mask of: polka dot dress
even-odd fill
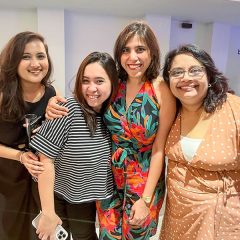
[[[236,96],[229,94],[227,100],[222,107],[215,112],[206,134],[194,157],[190,162],[185,160],[183,154],[180,143],[180,116],[178,116],[170,132],[166,146],[166,153],[169,160],[167,179],[167,185],[168,191],[165,215],[164,217],[160,239],[165,240],[225,240],[240,239],[240,98]]]

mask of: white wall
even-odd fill
[[[211,52],[212,42],[212,29],[213,24],[208,23],[208,24],[204,23],[200,23],[192,22],[192,28],[186,29],[181,27],[181,25],[182,21],[175,20],[171,20],[171,32],[170,45],[170,49],[174,49],[183,44],[195,44],[199,46],[201,48],[205,50],[209,53]]]
[[[211,52],[212,40],[212,24],[199,23],[195,23],[195,27],[196,29],[195,34],[194,43],[209,53]]]
[[[226,71],[226,67],[228,58],[228,54],[230,39],[230,32],[231,26],[226,24],[218,23],[214,23],[213,25],[212,38],[211,50],[210,54],[214,60],[216,65],[220,71],[222,71],[224,74]]]
[[[172,20],[171,25],[171,33],[170,44],[170,48],[171,50],[176,48],[180,45],[185,44],[194,43],[195,35],[195,23],[192,23],[192,28],[188,29],[182,28],[181,25],[182,22],[176,20]]]
[[[160,48],[161,56],[161,65],[163,65],[165,57],[165,56],[168,52],[170,49],[170,43],[171,23],[171,17],[169,16],[160,16],[151,14],[149,14],[145,16],[145,19],[151,27],[156,35],[157,39],[158,39]]]
[[[108,16],[94,15],[89,15],[72,12],[65,12],[65,47],[66,51],[65,55],[66,59],[66,93],[68,96],[73,88],[74,83],[75,75],[81,62],[90,52],[97,51],[102,51],[110,53],[112,56],[114,43],[119,33],[126,24],[133,20],[132,18],[121,18]]]
[[[64,95],[69,95],[71,91],[69,87],[72,79],[74,84],[74,78],[80,63],[85,56],[93,51],[105,51],[112,54],[113,46],[117,36],[124,26],[134,18],[123,18],[111,16],[84,14],[77,12],[64,12],[64,10],[52,9],[22,10],[8,10],[0,10],[0,47],[1,49],[12,36],[21,31],[29,30],[38,32],[44,35],[48,43],[50,52],[54,65],[54,72],[53,79],[56,80],[54,84],[61,92]],[[206,24],[200,23],[193,23],[192,29],[185,29],[181,28],[181,21],[172,20],[170,16],[160,16],[151,14],[147,14],[142,18],[147,21],[153,29],[156,34],[159,41],[162,55],[162,63],[166,52],[177,47],[181,44],[188,43],[195,43],[209,52],[215,61],[218,68],[230,78],[231,87],[240,95],[240,68],[239,59],[240,55],[236,54],[237,49],[240,49],[239,41],[240,37],[240,32],[239,27],[233,27],[225,24],[215,23]]]
[[[2,49],[5,45],[9,39],[19,32],[28,30],[31,31],[37,31],[37,14],[36,10],[20,10],[22,11],[16,10],[0,10],[0,49]]]
[[[65,29],[64,28],[64,10],[56,10],[42,9],[38,9],[37,13],[38,21],[38,30],[45,38],[49,48],[49,53],[51,57],[53,63],[54,69],[52,79],[53,77],[53,85],[61,94],[65,95],[65,44],[64,33]]]
[[[230,37],[229,47],[228,56],[228,60],[226,70],[226,74],[230,81],[230,86],[231,86],[233,90],[235,90],[238,95],[240,95],[240,54],[238,54],[238,50],[240,50],[240,27],[233,27],[231,28]]]

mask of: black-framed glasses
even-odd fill
[[[205,73],[205,67],[201,66],[192,66],[194,67],[191,67],[187,70],[182,69],[184,68],[173,68],[173,69],[169,71],[169,77],[172,78],[182,78],[184,77],[186,72],[188,73],[188,76],[193,78],[198,79],[202,78]]]

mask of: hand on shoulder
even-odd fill
[[[65,103],[67,101],[64,97],[60,96],[57,95],[49,99],[48,105],[47,106],[45,115],[46,119],[53,120],[55,118],[60,118],[66,115],[67,115],[68,111],[69,110],[65,107],[58,104],[60,102]]]

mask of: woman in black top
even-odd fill
[[[34,230],[31,225],[32,220],[40,208],[36,182],[32,181],[32,176],[35,177],[43,170],[42,164],[36,155],[29,150],[27,150],[28,140],[24,123],[24,115],[30,113],[36,114],[39,125],[44,118],[45,109],[49,98],[56,95],[55,89],[50,85],[50,76],[52,72],[52,64],[48,52],[48,48],[42,36],[32,32],[21,32],[13,37],[7,44],[0,55],[0,240],[31,240],[35,238]]]

